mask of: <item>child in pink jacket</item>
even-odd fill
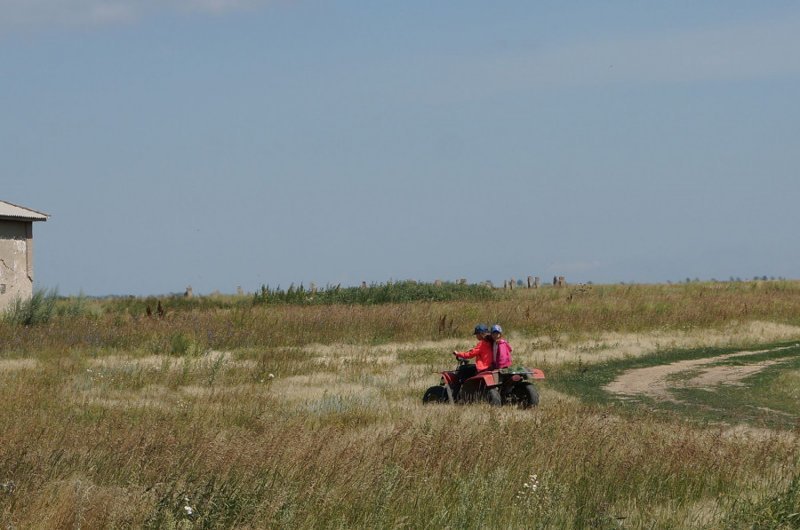
[[[512,359],[511,355],[512,349],[510,345],[502,336],[502,329],[500,325],[496,324],[491,327],[493,362],[493,369],[499,369],[508,368],[512,363]]]

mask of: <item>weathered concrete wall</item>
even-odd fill
[[[18,297],[23,299],[30,298],[33,292],[32,229],[32,222],[0,220],[0,310],[4,310]]]

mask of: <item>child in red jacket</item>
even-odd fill
[[[474,330],[474,334],[478,340],[478,344],[470,350],[465,352],[454,351],[453,354],[459,359],[463,360],[472,358],[476,358],[476,368],[478,372],[491,369],[493,356],[492,345],[491,340],[487,326],[483,324],[478,324]]]

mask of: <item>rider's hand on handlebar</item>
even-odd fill
[[[453,351],[452,353],[457,359],[458,357],[458,353],[457,351]]]

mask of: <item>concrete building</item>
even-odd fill
[[[34,221],[46,221],[49,215],[3,201],[0,201],[0,311],[6,308],[18,297],[23,299],[31,297],[33,292],[33,245],[32,226]]]

